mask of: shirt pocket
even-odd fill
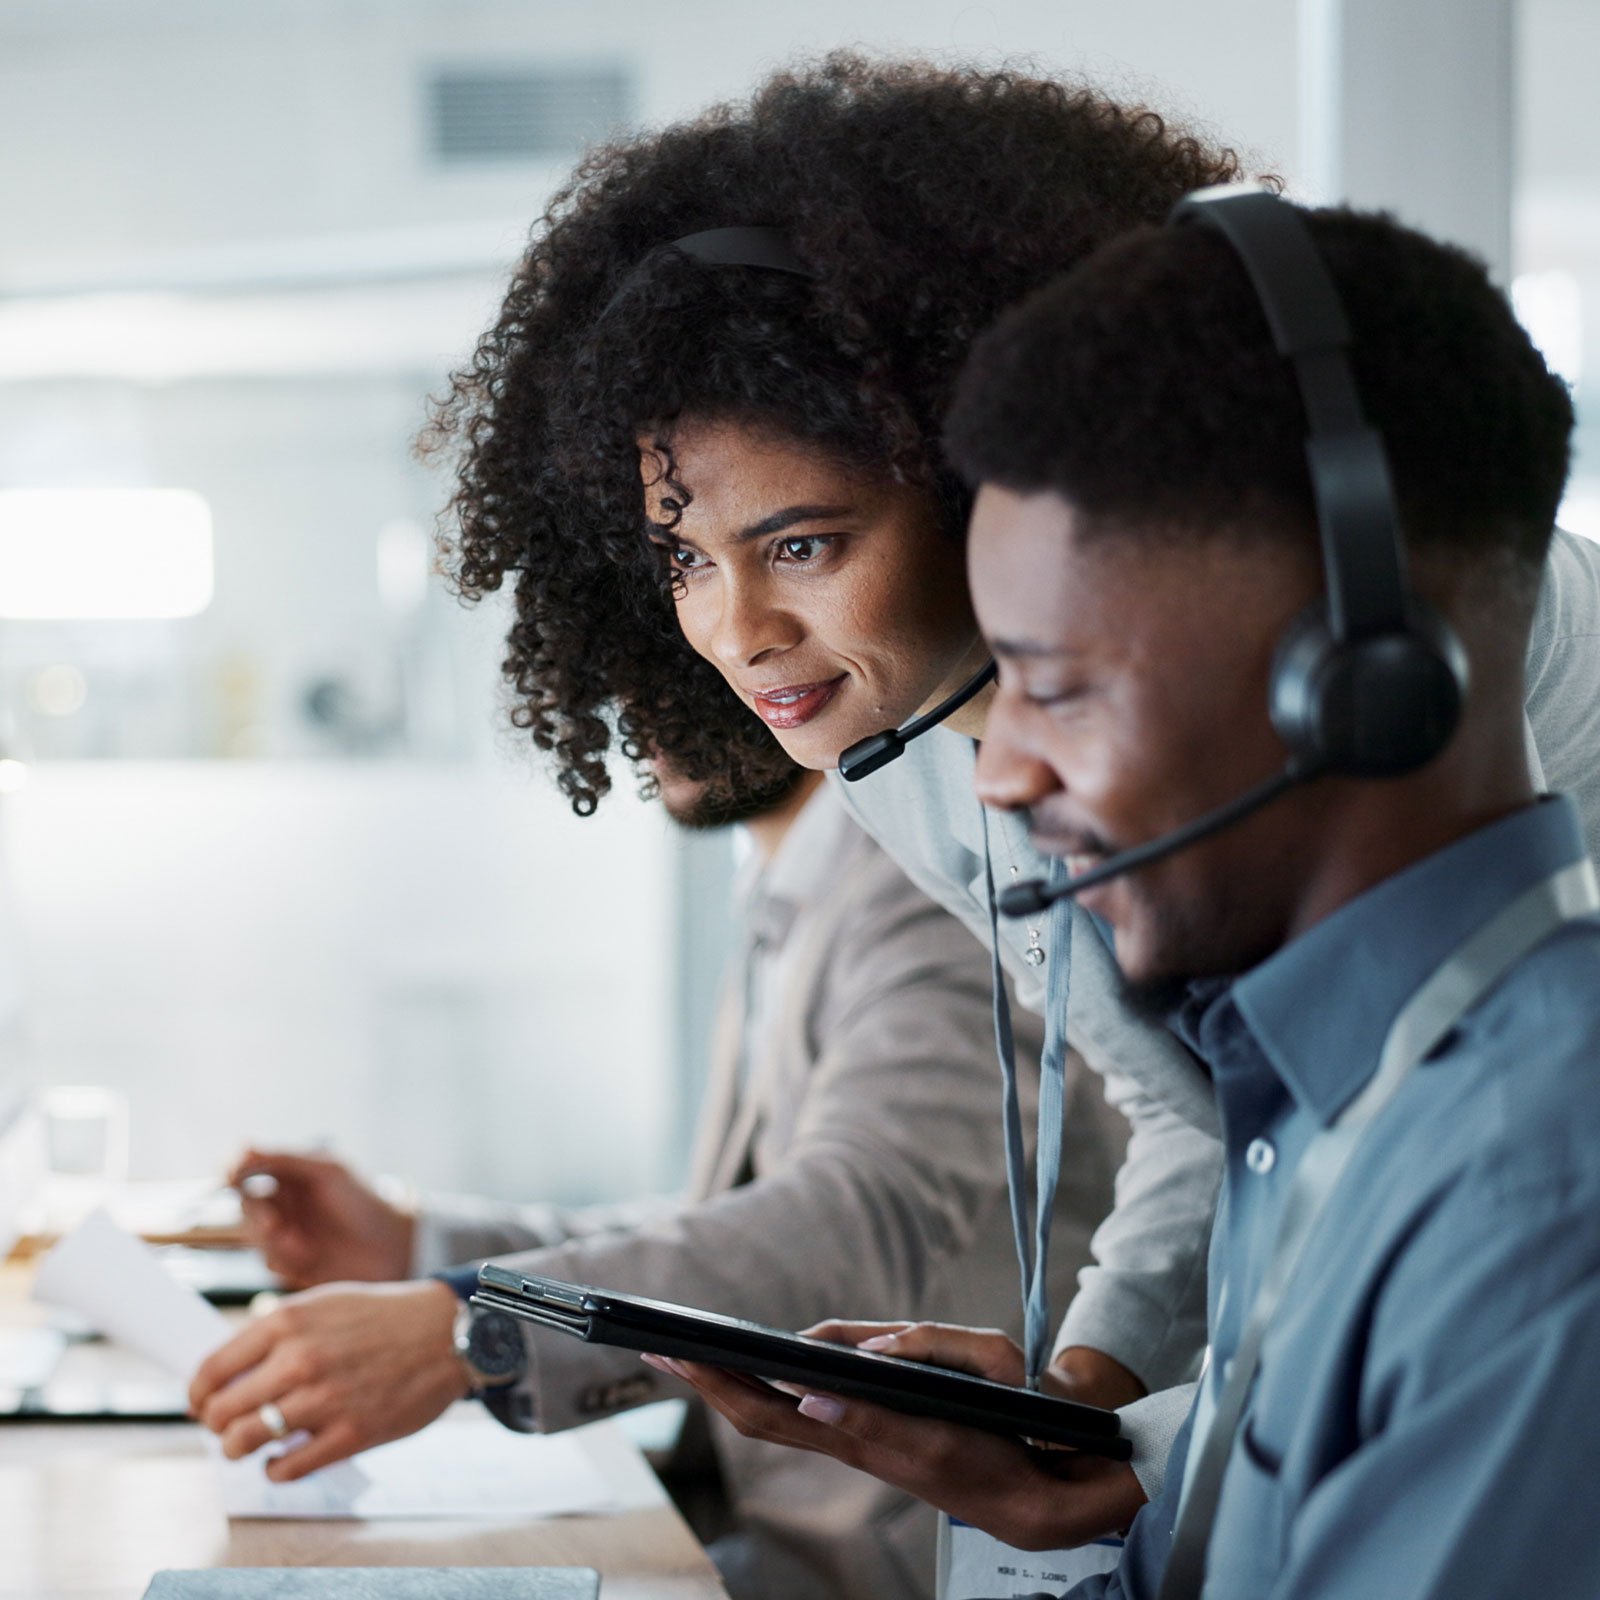
[[[1206,1593],[1232,1600],[1251,1600],[1269,1592],[1281,1571],[1287,1544],[1286,1501],[1279,1457],[1259,1440],[1247,1418],[1229,1460],[1209,1553]]]

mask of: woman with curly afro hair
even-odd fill
[[[940,453],[941,419],[972,341],[1006,307],[1125,230],[1160,219],[1185,192],[1237,176],[1237,159],[1147,110],[1116,105],[1091,89],[1019,75],[835,57],[770,79],[749,101],[590,155],[550,206],[493,325],[437,413],[428,444],[460,453],[453,576],[469,599],[511,584],[516,606],[506,662],[516,724],[554,758],[559,785],[583,814],[608,791],[608,755],[664,754],[686,776],[743,796],[790,782],[782,751],[809,768],[832,769],[847,745],[935,705],[985,664],[963,575],[967,495]],[[1170,1034],[1125,1009],[1108,952],[1091,925],[1064,905],[1046,922],[1003,927],[997,943],[1023,1003],[1043,1012],[1046,963],[1072,960],[1069,1079],[1087,1060],[1135,1127],[1117,1203],[1065,1322],[1048,1379],[1058,1391],[1109,1404],[1133,1403],[1134,1468],[1101,1462],[1073,1485],[1020,1445],[972,1432],[953,1478],[911,1469],[901,1485],[1014,1543],[1067,1544],[1124,1526],[1161,1470],[1204,1342],[1204,1251],[1220,1155],[1207,1080]],[[1003,875],[1047,870],[1013,817],[981,824],[971,778],[986,693],[846,794],[850,807],[917,884],[991,942],[986,847]],[[902,1349],[1020,1381],[1023,1357],[1008,1340],[953,1332]],[[720,263],[696,234],[749,228]],[[837,1448],[818,1421],[814,1448]]]
[[[1002,73],[946,71],[834,55],[812,70],[773,77],[747,105],[727,106],[635,142],[596,149],[553,201],[490,329],[434,419],[426,447],[460,450],[453,576],[469,598],[513,585],[517,615],[504,668],[515,693],[514,721],[556,758],[558,782],[582,814],[608,791],[610,749],[660,749],[694,780],[725,777],[739,760],[760,768],[772,742],[709,667],[684,648],[659,554],[643,540],[637,432],[688,418],[737,416],[838,461],[880,473],[926,494],[941,556],[958,576],[967,497],[939,452],[940,418],[971,340],[1005,307],[1128,227],[1159,218],[1183,192],[1235,176],[1237,162],[1147,111],[1118,108],[1089,90]],[[708,268],[663,245],[728,224],[778,229],[808,273]]]

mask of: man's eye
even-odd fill
[[[798,564],[805,564],[816,560],[823,554],[830,542],[826,536],[798,536],[781,540],[777,547],[779,559]]]
[[[1083,692],[1081,688],[1074,686],[1064,688],[1042,691],[1028,692],[1024,697],[1030,705],[1044,708],[1064,704],[1080,697]]]

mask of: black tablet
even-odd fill
[[[909,1412],[1124,1460],[1131,1456],[1131,1442],[1120,1435],[1117,1413],[940,1367],[818,1340],[707,1312],[628,1295],[526,1275],[487,1263],[481,1269],[474,1304],[500,1310],[587,1341],[700,1362],[876,1403]]]

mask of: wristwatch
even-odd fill
[[[518,1320],[502,1310],[476,1308],[465,1302],[457,1308],[453,1330],[454,1350],[465,1368],[474,1392],[501,1389],[517,1382],[527,1371],[527,1355]]]

